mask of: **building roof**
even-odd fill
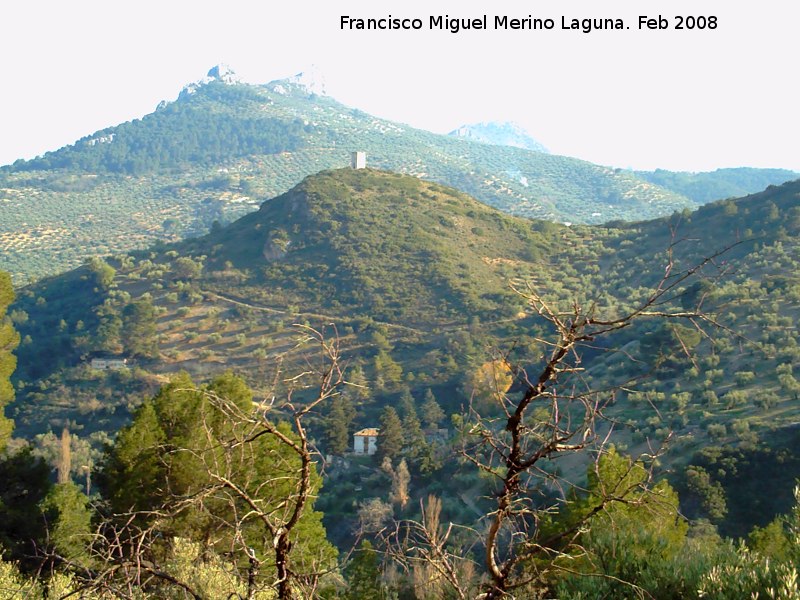
[[[356,432],[353,436],[359,436],[368,437],[377,436],[379,432],[379,428],[365,428]]]

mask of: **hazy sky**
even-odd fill
[[[800,85],[797,78],[797,27],[800,22],[800,2],[788,0],[691,0],[564,0],[560,1],[382,0],[193,1],[173,0],[29,0],[0,6],[0,50],[4,59],[0,91],[0,165],[55,149],[97,130],[152,112],[161,99],[174,100],[183,85],[202,77],[214,63],[225,62],[248,82],[260,83],[289,76],[314,64],[325,74],[329,93],[342,102],[373,114],[444,133],[464,123],[489,120],[516,120],[554,152],[621,167],[699,170],[740,166],[800,168]],[[488,17],[490,28],[495,15],[552,18],[557,26],[551,31],[467,31],[455,34],[427,29],[431,14],[455,17]],[[340,16],[387,17],[422,18],[425,28],[420,31],[341,31]],[[674,27],[677,15],[717,16],[717,30],[638,30],[639,16],[662,14]],[[587,33],[560,29],[562,18],[621,18],[630,29]]]

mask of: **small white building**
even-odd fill
[[[377,437],[380,429],[375,428],[366,428],[358,431],[354,434],[354,453],[357,455],[374,455],[377,450]]]
[[[92,358],[90,363],[91,369],[102,370],[118,370],[128,368],[128,362],[127,358],[121,357],[100,357],[96,358]]]
[[[362,151],[351,152],[351,168],[356,169],[362,169],[366,168],[366,153]]]

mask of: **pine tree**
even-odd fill
[[[345,568],[344,573],[347,583],[346,600],[362,600],[373,599],[377,600],[384,597],[383,588],[381,584],[378,557],[371,544],[368,540],[364,540],[352,559]]]
[[[327,447],[328,451],[334,454],[342,454],[349,448],[349,423],[342,403],[338,397],[331,405],[331,410],[325,421],[325,435],[327,442]]]
[[[415,401],[410,391],[407,387],[404,387],[400,395],[398,404],[399,408],[399,414],[403,420],[411,416],[417,417],[417,413]]]
[[[428,446],[418,418],[415,412],[411,412],[402,420],[403,432],[403,454],[412,464],[416,469],[419,464],[420,457],[424,455]]]
[[[243,380],[227,372],[203,387],[196,384],[184,373],[177,376],[154,397],[139,408],[131,424],[123,429],[106,455],[99,482],[113,511],[118,514],[141,511],[136,517],[136,524],[158,528],[166,535],[176,535],[195,540],[213,540],[211,548],[241,547],[232,543],[232,536],[243,536],[249,547],[256,548],[261,557],[274,551],[270,535],[265,533],[263,520],[246,516],[255,504],[263,512],[264,518],[274,519],[271,532],[286,524],[288,500],[296,496],[301,459],[290,443],[295,443],[290,425],[284,423],[274,426],[280,435],[252,435],[253,422],[246,419],[253,411],[252,393]],[[320,513],[313,510],[313,500],[321,484],[321,479],[313,466],[309,472],[311,497],[292,526],[292,557],[297,565],[316,563],[329,565],[336,553],[327,541]],[[221,480],[237,494],[206,498],[203,494],[218,486]],[[153,512],[159,509],[174,516],[156,520]],[[231,448],[231,439],[248,441]],[[187,498],[198,498],[197,502],[187,502]]]
[[[156,334],[155,309],[150,298],[146,297],[134,301],[127,305],[123,311],[122,330],[122,338],[125,351],[131,355],[147,358],[152,358],[158,356],[158,345]]]
[[[360,401],[366,400],[370,395],[369,385],[363,369],[360,364],[355,364],[348,372],[347,376],[348,390],[352,393],[353,397]]]
[[[446,416],[440,405],[438,403],[431,389],[429,388],[425,391],[424,401],[422,407],[422,419],[426,427],[432,429],[436,429],[441,421]]]
[[[48,537],[49,541],[59,555],[74,563],[81,564],[87,564],[89,560],[89,554],[87,549],[91,533],[91,512],[88,506],[89,500],[73,482],[70,481],[54,485],[40,506],[48,524]]]
[[[9,456],[0,459],[0,546],[3,550],[4,558],[20,561],[20,566],[24,572],[40,565],[39,561],[33,559],[36,555],[36,547],[40,546],[45,537],[45,524],[39,509],[39,504],[47,494],[50,488],[50,466],[40,459],[33,456],[29,448],[25,448]]]
[[[376,377],[380,376],[387,385],[395,385],[401,381],[403,371],[401,366],[394,360],[388,352],[380,350],[376,356],[374,362]]]
[[[11,436],[13,428],[13,421],[5,417],[3,413],[5,406],[14,399],[14,390],[10,378],[16,366],[16,359],[13,353],[19,343],[19,335],[14,329],[10,320],[6,316],[7,309],[14,299],[14,293],[9,274],[0,271],[0,452],[4,449]]]
[[[404,441],[402,423],[395,409],[388,405],[383,411],[380,418],[380,428],[377,443],[377,449],[378,457],[381,461],[385,457],[393,459],[399,456],[402,450]]]

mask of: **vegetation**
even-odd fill
[[[18,425],[1,468],[9,485],[0,505],[4,584],[43,595],[48,587],[97,595],[128,586],[153,597],[291,597],[349,597],[377,586],[392,597],[434,598],[517,593],[533,597],[792,597],[798,543],[795,505],[797,384],[799,183],[787,184],[744,199],[723,201],[649,222],[569,227],[508,217],[438,184],[387,173],[345,170],[321,173],[229,226],[216,227],[204,237],[135,253],[91,260],[77,270],[21,289],[4,322],[19,331],[16,398],[7,410]],[[347,449],[355,429],[380,426],[379,456],[354,456]],[[129,358],[124,369],[93,370],[92,357]],[[325,323],[331,341],[295,332]],[[57,578],[31,577],[44,564]],[[739,232],[729,239],[707,232]]]
[[[645,174],[604,167],[569,158],[433,134],[371,116],[326,97],[316,96],[285,80],[264,86],[231,85],[211,80],[144,117],[86,136],[74,144],[29,161],[20,161],[0,169],[0,202],[5,212],[0,227],[0,268],[9,271],[17,285],[81,265],[88,256],[125,252],[208,232],[215,222],[226,223],[256,209],[264,201],[290,189],[308,175],[348,164],[350,150],[366,150],[370,166],[397,171],[452,186],[490,205],[515,215],[579,223],[601,223],[613,219],[635,220],[654,217],[714,199],[754,192],[797,176],[786,171],[734,170],[693,176],[663,172]]]
[[[637,175],[649,182],[681,194],[700,204],[727,198],[739,197],[763,190],[769,186],[799,178],[797,172],[779,169],[729,168],[727,169],[718,169],[712,172],[699,173],[672,172],[659,169],[652,172],[638,171]]]
[[[7,311],[14,298],[14,294],[8,274],[0,271],[0,452],[5,448],[11,435],[13,424],[4,414],[5,406],[14,399],[14,390],[9,380],[16,366],[16,359],[12,353],[19,343],[19,336],[14,329],[11,321],[7,317]]]

